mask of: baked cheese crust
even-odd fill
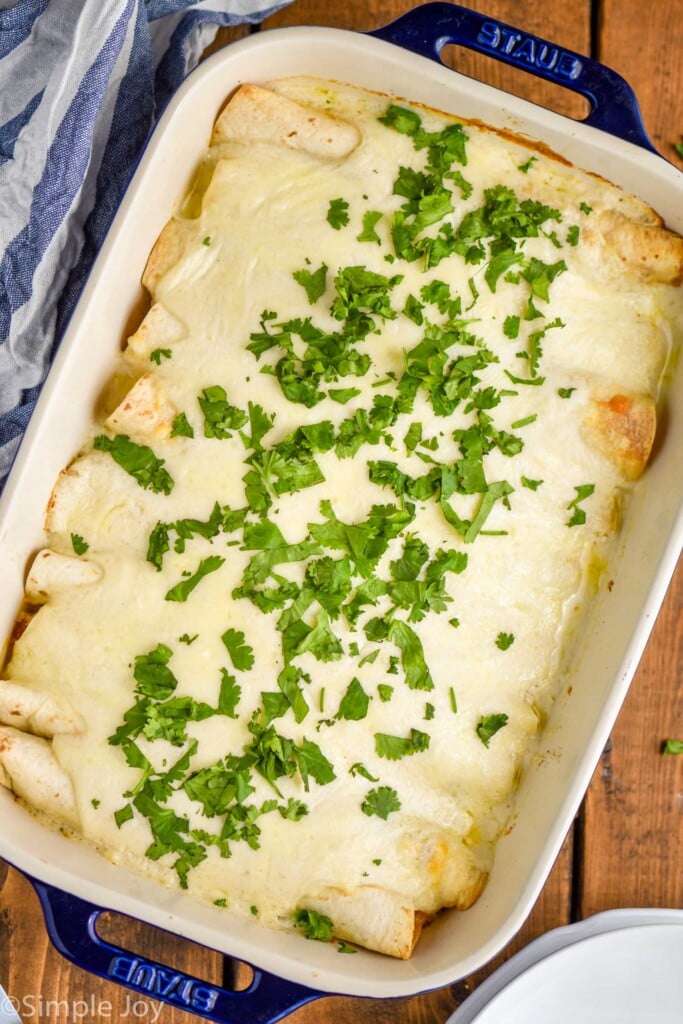
[[[647,464],[656,429],[656,401],[668,353],[680,327],[683,244],[644,203],[532,146],[482,126],[342,84],[298,78],[240,88],[219,117],[194,189],[160,236],[143,275],[152,306],[127,345],[115,378],[129,380],[123,400],[111,399],[82,450],[56,482],[46,519],[47,540],[25,584],[29,623],[12,645],[0,692],[0,779],[30,806],[95,845],[104,855],[231,911],[315,938],[346,940],[398,957],[409,957],[424,923],[445,907],[468,908],[482,891],[523,770],[570,669],[572,648],[612,550],[626,495]]]

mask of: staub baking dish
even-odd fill
[[[0,855],[32,878],[42,902],[50,935],[63,954],[91,971],[216,1021],[276,1021],[292,1008],[327,992],[383,997],[406,995],[454,982],[488,961],[519,929],[546,879],[620,707],[664,595],[683,540],[683,476],[678,472],[683,444],[683,374],[671,372],[666,393],[668,407],[656,456],[632,500],[629,524],[610,590],[600,593],[573,672],[571,694],[559,700],[544,735],[541,755],[526,775],[519,793],[514,827],[499,843],[495,866],[484,894],[467,914],[445,913],[427,930],[411,961],[399,962],[367,952],[340,957],[335,946],[267,930],[254,923],[231,922],[222,911],[196,905],[183,896],[104,861],[95,852],[41,826],[1,787]],[[418,9],[368,37],[340,30],[301,28],[272,31],[241,42],[207,60],[178,93],[149,144],[71,322],[3,496],[0,511],[0,635],[9,636],[22,596],[27,562],[41,544],[44,511],[56,476],[78,449],[123,339],[136,324],[144,300],[139,276],[159,232],[185,194],[224,100],[238,84],[303,73],[355,83],[538,139],[576,165],[601,174],[655,206],[672,229],[683,233],[682,176],[653,151],[643,131],[634,97],[619,76],[589,60],[493,20],[449,4],[434,3]],[[101,941],[94,927],[103,908],[117,910],[192,939],[256,966],[253,982],[247,992],[233,993],[202,983]],[[587,96],[594,107],[586,122],[576,123],[459,75],[439,64],[440,49],[448,42],[460,43],[524,68]]]

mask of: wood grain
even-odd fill
[[[645,126],[652,142],[666,158],[683,167],[683,161],[674,151],[673,144],[683,139],[683,0],[663,0],[645,5],[639,0],[603,0],[600,6],[600,30],[597,51],[600,60],[624,76],[634,90],[641,106]]]

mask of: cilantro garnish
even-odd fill
[[[409,737],[402,737],[384,733],[375,733],[375,751],[379,757],[391,760],[398,760],[405,756],[425,751],[430,746],[430,735],[411,727]]]
[[[330,918],[311,909],[301,908],[294,911],[293,918],[294,925],[302,931],[307,939],[329,942],[333,936],[334,925]]]
[[[336,231],[349,224],[349,213],[348,215],[349,204],[343,198],[331,199],[326,217],[328,222]]]
[[[531,156],[522,164],[518,165],[518,169],[523,173],[527,174],[532,167],[535,162],[537,162],[538,158],[537,156]]]
[[[503,329],[505,336],[511,339],[517,338],[519,334],[520,324],[520,317],[515,315],[510,315],[505,318]]]
[[[572,514],[566,525],[570,527],[586,524],[586,515],[585,510],[579,507],[579,504],[593,494],[595,490],[595,484],[585,484],[573,487],[576,493],[575,498],[566,505],[567,510],[572,510]]]
[[[354,677],[341,700],[336,717],[340,719],[353,720],[355,721],[364,719],[367,715],[370,698],[365,692],[359,680]]]
[[[225,563],[225,558],[215,555],[203,559],[193,574],[187,578],[181,581],[169,590],[165,596],[165,600],[177,602],[185,602],[188,598],[190,594],[196,587],[202,578],[218,570]]]
[[[683,740],[679,740],[670,738],[663,741],[661,747],[661,753],[664,755],[678,755],[683,754]]]
[[[377,688],[380,699],[383,703],[388,702],[391,698],[394,692],[394,687],[388,684],[380,683]]]
[[[357,237],[357,241],[362,242],[374,242],[381,245],[381,240],[375,229],[378,222],[382,219],[383,215],[381,211],[366,211],[363,216],[362,232]]]
[[[236,669],[246,671],[250,670],[253,666],[254,660],[253,648],[245,642],[245,634],[230,627],[226,632],[222,634],[221,639],[229,654],[233,665]]]
[[[72,533],[70,534],[73,551],[79,556],[85,554],[89,548],[89,544],[78,534]]]
[[[387,786],[382,786],[371,790],[367,793],[361,805],[361,809],[363,813],[369,816],[376,815],[384,820],[388,819],[389,814],[393,813],[401,809],[401,804],[395,789]]]
[[[509,649],[512,645],[514,641],[514,635],[510,633],[500,632],[497,636],[495,642],[496,646],[502,651]]]
[[[566,388],[562,387],[558,389],[558,396],[563,399],[567,399],[571,397],[572,393],[577,390],[576,387],[568,387]]]
[[[173,420],[170,437],[183,436],[194,438],[194,430],[188,420],[184,412],[179,412]]]
[[[152,362],[156,363],[156,365],[160,365],[162,358],[169,359],[172,357],[172,350],[168,348],[156,348],[151,352],[149,357]]]
[[[227,399],[227,394],[224,388],[218,384],[204,389],[198,400],[204,416],[204,437],[222,439],[231,437],[233,431],[243,426],[248,421],[248,415],[242,410],[230,404]]]
[[[508,723],[508,715],[504,713],[499,713],[481,717],[476,727],[477,734],[484,746],[488,747],[491,739],[496,733]]]
[[[110,438],[105,435],[98,435],[93,441],[94,449],[110,453],[117,464],[134,478],[141,488],[170,495],[175,482],[164,467],[164,460],[157,457],[150,447],[133,442],[127,435],[121,434]]]
[[[305,290],[310,304],[314,304],[324,293],[326,288],[326,278],[328,267],[323,263],[316,271],[310,272],[304,268],[293,273],[294,278]]]

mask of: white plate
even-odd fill
[[[509,961],[477,990],[449,1020],[448,1024],[612,1024],[679,1024],[683,1019],[683,911],[626,910],[601,914],[584,922],[548,933]]]

